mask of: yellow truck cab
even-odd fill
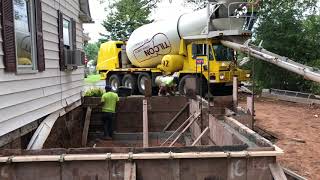
[[[96,70],[100,72],[101,78],[101,79],[105,79],[106,78],[102,75],[105,75],[105,73],[101,73],[112,69],[121,68],[121,61],[119,61],[121,58],[121,46],[125,43],[122,41],[110,41],[103,43],[100,45],[100,49],[98,53],[97,65]]]
[[[203,95],[207,92],[209,87],[212,95],[227,95],[232,93],[232,86],[233,76],[237,76],[240,81],[245,81],[249,79],[250,75],[249,71],[242,70],[237,67],[235,51],[224,46],[217,40],[205,40],[201,39],[197,40],[187,40],[181,39],[179,53],[174,55],[164,55],[160,63],[157,67],[141,68],[132,66],[125,54],[124,42],[118,41],[112,41],[104,43],[101,45],[98,57],[97,68],[101,76],[101,79],[106,79],[106,83],[111,85],[114,91],[120,86],[124,86],[132,88],[133,93],[139,93],[144,94],[144,82],[146,79],[150,79],[155,90],[157,88],[154,81],[157,76],[164,75],[171,75],[176,74],[179,80],[178,87],[180,94],[185,94],[185,83],[187,78],[198,78],[197,93]],[[209,65],[207,52],[209,48]]]

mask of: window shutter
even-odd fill
[[[38,71],[40,71],[40,72],[45,70],[45,64],[44,51],[43,40],[42,23],[42,13],[41,0],[35,0],[36,19],[36,36],[37,54],[37,59]]]
[[[59,47],[59,60],[60,70],[65,70],[66,66],[65,68],[64,53],[64,49],[63,32],[63,16],[62,12],[58,10],[58,31]]]
[[[4,55],[4,59],[3,57],[5,67],[5,71],[10,72],[16,72],[16,63],[15,38],[14,23],[13,2],[12,0],[1,0],[1,10],[2,18],[1,16],[2,28],[3,47]]]
[[[85,52],[83,51],[81,51],[81,62],[82,64],[80,65],[85,65],[86,57]]]
[[[71,19],[71,26],[72,30],[71,28],[72,33],[71,31],[72,37],[72,50],[76,50],[77,49],[76,44],[76,21],[73,19]]]

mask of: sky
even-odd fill
[[[91,38],[90,42],[96,42],[100,37],[99,33],[105,33],[104,27],[101,24],[105,18],[107,13],[106,14],[105,9],[108,5],[108,3],[100,4],[100,0],[89,0],[91,15],[93,19],[96,22],[93,24],[84,24],[84,31],[85,33],[89,33],[89,37]],[[158,8],[154,9],[151,15],[151,18],[155,20],[155,21],[160,20],[168,19],[173,16],[176,16],[180,14],[187,13],[192,11],[192,7],[187,7],[183,5],[183,0],[173,0],[170,4],[169,0],[162,0],[162,2],[158,4]]]

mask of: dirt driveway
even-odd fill
[[[288,168],[309,179],[314,180],[320,180],[320,108],[312,106],[274,100],[269,99],[259,98],[256,102],[256,125],[266,130],[271,132],[277,136],[278,140],[276,144],[285,151],[285,154],[279,158],[281,165]]]

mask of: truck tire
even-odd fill
[[[186,93],[186,86],[185,88],[186,83],[186,79],[191,78],[195,78],[195,76],[190,75],[186,75],[184,76],[183,76],[179,82],[178,88],[180,95],[185,95]]]
[[[179,82],[178,88],[179,90],[180,95],[185,95],[186,93],[186,86],[185,88],[186,83],[186,79],[191,78],[197,78],[196,76],[192,75],[187,75],[183,76]],[[207,92],[207,83],[204,78],[202,85],[202,96],[205,96]],[[199,86],[200,80],[196,80],[196,94],[199,95],[200,95],[200,88]]]
[[[142,72],[142,73],[139,74],[138,79],[138,89],[140,93],[144,95],[145,93],[145,80],[147,80],[147,79],[151,81],[151,76],[147,73]]]
[[[121,85],[121,77],[119,75],[115,74],[114,74],[109,77],[109,81],[108,82],[111,87],[113,91],[118,91],[118,89]]]
[[[126,74],[122,79],[122,86],[129,88],[133,89],[132,90],[131,93],[133,94],[137,92],[138,87],[137,86],[137,79],[135,75],[130,74]]]
[[[228,96],[232,95],[233,91],[233,86],[222,84],[213,84],[211,85],[210,86],[210,92],[212,96]]]

